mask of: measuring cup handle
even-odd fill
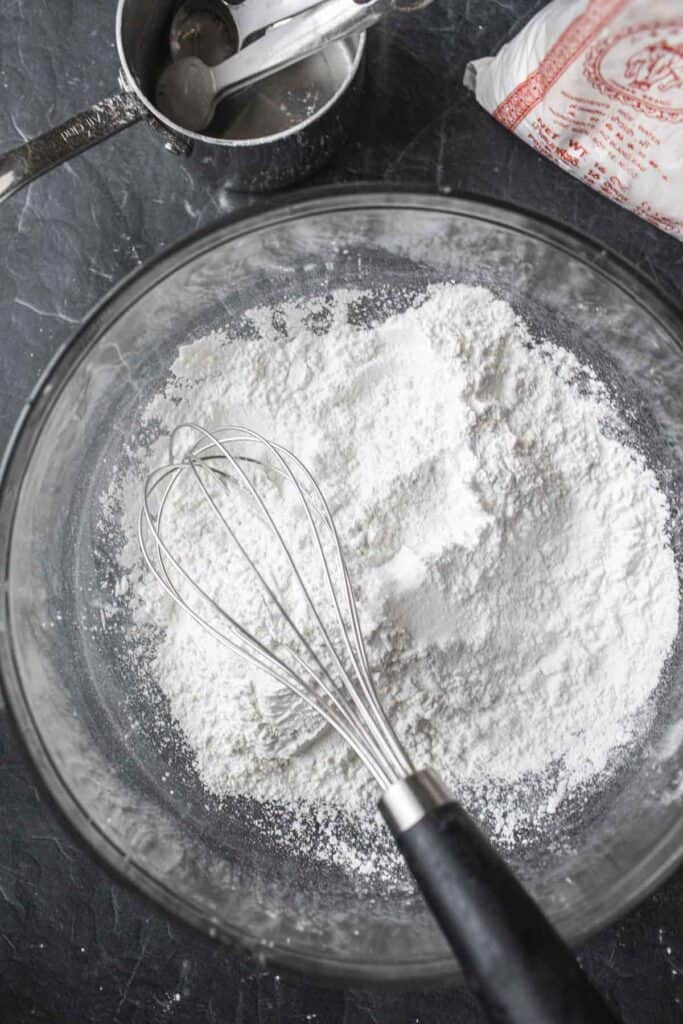
[[[140,120],[145,112],[145,106],[133,94],[121,92],[94,104],[91,108],[76,115],[60,125],[0,156],[0,202],[7,198],[44,173],[99,142]]]

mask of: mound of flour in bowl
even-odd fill
[[[401,311],[359,327],[365,295],[341,292],[314,302],[254,310],[238,328],[216,331],[181,348],[164,391],[150,402],[145,420],[163,432],[189,420],[211,427],[245,424],[292,449],[311,469],[330,502],[343,542],[381,699],[416,765],[433,767],[468,803],[482,804],[489,829],[502,841],[512,841],[586,786],[598,783],[623,748],[646,726],[647,710],[677,630],[679,593],[674,557],[667,536],[668,506],[653,474],[633,447],[605,388],[570,352],[533,338],[511,307],[483,288],[452,284],[432,287]],[[243,794],[325,815],[327,808],[367,817],[377,794],[365,770],[343,743],[285,691],[235,660],[168,599],[142,565],[135,536],[143,473],[160,462],[159,446],[132,452],[134,470],[116,484],[106,506],[119,508],[127,542],[120,556],[121,582],[142,637],[151,624],[165,627],[151,654],[152,671],[191,750],[199,777],[214,795]],[[166,540],[198,576],[228,571],[177,515]],[[268,634],[245,578],[231,584],[231,614]]]

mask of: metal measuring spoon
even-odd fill
[[[326,0],[270,28],[263,36],[212,68],[196,56],[185,57],[168,66],[161,75],[157,83],[156,102],[160,110],[175,123],[188,131],[203,132],[213,119],[216,105],[224,96],[254,83],[319,51],[339,39],[361,32],[375,24],[385,14],[396,6],[393,0],[369,0],[363,3],[358,0]]]
[[[262,34],[276,24],[299,14],[323,1],[321,0],[245,0],[238,4],[224,0],[184,0],[176,12],[171,23],[169,41],[171,54],[174,61],[190,56],[197,57],[210,66],[215,66],[246,46],[254,37]]]

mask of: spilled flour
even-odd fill
[[[432,766],[468,804],[482,807],[487,826],[499,840],[513,842],[589,786],[600,786],[616,755],[646,727],[648,704],[677,631],[679,594],[676,567],[667,536],[668,506],[652,472],[633,448],[605,387],[567,351],[533,339],[512,308],[482,287],[434,285],[403,311],[358,327],[364,295],[341,292],[317,302],[254,310],[237,332],[216,331],[181,348],[163,394],[151,400],[144,419],[153,431],[192,420],[210,427],[244,424],[291,448],[313,472],[328,499],[343,543],[382,702],[417,766]],[[209,792],[287,804],[323,823],[339,809],[366,822],[377,794],[365,770],[339,739],[274,683],[231,655],[170,601],[140,561],[136,532],[143,474],[163,459],[160,443],[131,452],[132,466],[106,499],[106,517],[118,516],[127,542],[120,556],[120,581],[141,639],[152,624],[164,627],[151,652],[151,669],[193,754],[195,768]],[[255,630],[269,630],[269,612],[255,597],[246,572],[223,568],[202,528],[188,529],[199,513],[190,501],[171,518],[166,540],[189,571],[216,579],[232,614]],[[327,854],[349,866],[361,863],[346,844],[331,842]]]

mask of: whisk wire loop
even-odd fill
[[[318,484],[300,459],[288,450],[246,427],[227,427],[213,432],[190,422],[176,427],[169,439],[169,462],[148,475],[138,525],[139,542],[145,561],[170,597],[213,637],[289,689],[323,717],[355,751],[383,788],[413,771],[412,765],[384,714],[375,690],[350,579],[331,510]],[[264,594],[296,641],[297,647],[278,645],[275,651],[239,622],[181,563],[162,536],[171,494],[188,473],[210,510],[248,566]],[[332,664],[328,666],[300,627],[241,540],[218,496],[231,497],[234,486],[254,504],[255,513],[274,537],[315,624],[317,635]],[[303,512],[343,646],[340,653],[271,509],[248,470],[257,468],[293,486],[296,500]],[[191,431],[199,438],[181,457],[175,455],[180,434]],[[259,458],[239,452],[247,446],[258,446]],[[202,612],[211,610],[212,619]]]
[[[188,467],[182,463],[169,468],[156,479],[151,481],[139,523],[139,536],[141,548],[146,562],[165,591],[210,635],[220,643],[256,664],[260,669],[281,684],[287,687],[316,711],[324,716],[357,753],[368,769],[374,774],[372,755],[363,741],[354,735],[344,708],[340,706],[334,693],[332,699],[335,706],[342,712],[338,716],[333,709],[323,711],[314,699],[306,686],[284,661],[275,655],[239,623],[226,613],[213,599],[186,571],[169,550],[160,536],[158,522],[151,518],[148,503],[149,495],[165,476]],[[188,584],[194,593],[215,609],[246,642],[245,648],[202,616],[196,612],[174,584],[166,566],[165,557]],[[144,534],[145,523],[154,537],[156,549],[156,562]],[[161,514],[166,498],[162,498],[157,516]]]

